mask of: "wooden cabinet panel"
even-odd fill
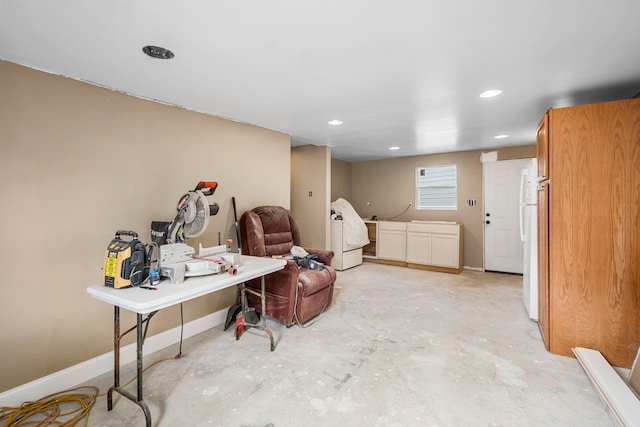
[[[548,177],[549,148],[549,139],[548,130],[549,114],[547,113],[542,118],[538,126],[536,134],[536,152],[538,173],[538,177]]]
[[[548,218],[548,186],[544,183],[539,185],[537,210],[538,212],[538,305],[538,324],[546,349],[549,350],[549,275],[548,253],[549,249],[548,240],[549,227]]]
[[[548,173],[547,168],[549,153],[549,113],[546,113],[543,117],[538,126],[536,136],[536,145],[538,172],[538,179],[541,181],[538,187],[537,211],[538,231],[538,326],[546,349],[550,350],[549,341],[549,272],[548,255],[549,247],[548,243],[549,225],[548,220],[549,182],[544,178],[548,178]]]
[[[549,192],[548,275],[548,344],[552,352],[572,356],[571,347],[580,346],[599,350],[611,365],[629,367],[640,343],[640,99],[549,110],[549,144],[548,175],[550,179]]]

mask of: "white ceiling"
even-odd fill
[[[0,0],[0,58],[138,96],[291,134],[293,144],[331,145],[333,158],[356,161],[534,143],[535,127],[546,108],[628,98],[640,92],[640,1],[636,0],[448,0],[323,0],[230,0]],[[169,48],[176,56],[165,61],[145,56],[140,49],[147,44]],[[478,96],[483,90],[501,88],[503,95],[486,100]],[[328,126],[330,119],[342,119],[342,126]],[[495,140],[497,134],[509,134],[510,138]]]

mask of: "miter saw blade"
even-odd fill
[[[209,205],[205,195],[200,190],[188,192],[189,198],[186,203],[186,207],[184,215],[184,220],[183,233],[186,238],[198,237],[204,233],[208,225],[210,213]]]
[[[200,199],[198,195],[194,193],[189,193],[189,198],[187,202],[186,201],[186,206],[184,216],[184,221],[187,223],[191,223],[196,217],[198,208],[197,204],[197,200]]]

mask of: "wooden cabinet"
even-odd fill
[[[572,356],[572,348],[578,346],[599,350],[611,365],[630,368],[640,341],[640,98],[574,107],[551,109],[548,114],[548,156],[545,160],[549,179],[548,186],[542,186],[539,208],[541,223],[540,247],[549,246],[545,253],[543,249],[541,264],[549,267],[539,276],[541,329],[547,346],[553,353]],[[545,205],[548,199],[548,218]]]
[[[407,226],[407,252],[406,259],[407,263],[412,264],[447,268],[457,270],[458,272],[462,270],[462,256],[461,251],[463,247],[461,243],[463,229],[462,225],[458,224],[418,223],[409,223]]]
[[[548,252],[549,252],[548,239],[549,228],[548,217],[548,200],[549,189],[547,177],[548,151],[548,112],[543,118],[538,126],[536,139],[537,143],[538,169],[538,196],[537,200],[538,242],[538,326],[546,349],[549,350],[549,324],[548,320],[549,316],[549,295],[548,291],[549,275]],[[539,166],[542,162],[543,166]]]
[[[380,221],[378,224],[378,257],[381,259],[404,262],[406,258],[406,231],[407,223],[401,222]]]
[[[538,173],[538,177],[543,178],[548,177],[548,168],[549,146],[548,129],[549,115],[547,112],[541,120],[538,126],[536,136],[536,152]]]

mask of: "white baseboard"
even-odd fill
[[[112,351],[104,354],[7,391],[0,394],[0,406],[16,407],[27,401],[34,401],[50,394],[77,386],[114,369],[114,355]],[[183,338],[186,339],[224,323],[226,319],[228,309],[223,309],[216,312],[189,322],[185,324]],[[143,350],[143,355],[148,355],[179,342],[180,338],[180,326],[174,328],[146,338]],[[120,348],[120,362],[121,366],[136,360],[136,343]]]
[[[625,427],[630,427],[637,426],[640,419],[640,401],[634,394],[632,390],[626,382],[620,377],[616,371],[606,360],[598,350],[577,347],[572,349],[578,360],[608,409],[608,414],[616,426]]]
[[[475,271],[484,272],[484,269],[479,267],[463,266],[463,269],[468,270]]]

